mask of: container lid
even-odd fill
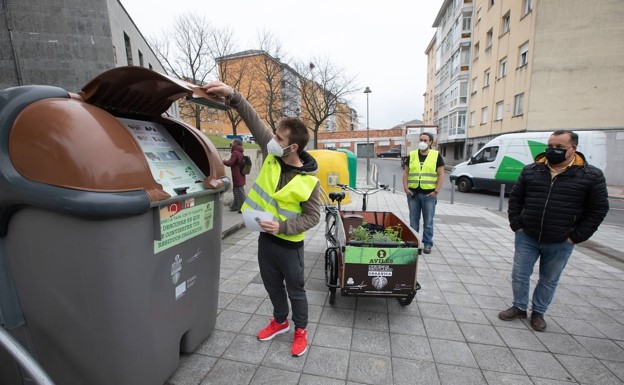
[[[99,107],[117,115],[122,114],[152,117],[161,116],[178,99],[185,98],[193,102],[224,110],[228,109],[229,107],[212,99],[198,86],[142,67],[127,66],[114,68],[99,75],[86,84],[79,93],[86,103]]]

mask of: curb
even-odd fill
[[[227,229],[222,231],[222,240],[232,235],[242,228],[245,227],[244,222],[241,222],[234,225]]]

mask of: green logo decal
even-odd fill
[[[547,145],[543,143],[529,140],[527,140],[531,153],[533,160],[539,154],[545,151]]]
[[[504,156],[498,169],[495,176],[495,180],[512,181],[516,182],[521,172],[524,167],[523,163],[513,158],[506,156]]]
[[[345,262],[353,264],[388,264],[403,265],[416,264],[418,250],[415,248],[389,248],[363,247],[347,246],[345,253]]]

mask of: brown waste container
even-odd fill
[[[213,331],[216,322],[221,244],[221,196],[230,185],[217,149],[202,133],[165,113],[175,100],[185,97],[219,108],[225,107],[207,99],[193,86],[141,67],[122,67],[105,72],[87,84],[79,94],[71,94],[59,88],[44,86],[16,87],[0,91],[0,310],[3,325],[22,343],[57,384],[78,385],[162,384],[178,368],[180,352],[191,353]],[[0,384],[31,383],[3,354],[0,358]]]

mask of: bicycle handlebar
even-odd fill
[[[372,188],[368,189],[364,189],[358,190],[353,188],[348,185],[337,183],[336,185],[342,189],[351,191],[360,195],[369,195],[374,194],[382,190],[389,191],[389,187],[388,185],[380,184],[379,187]]]

